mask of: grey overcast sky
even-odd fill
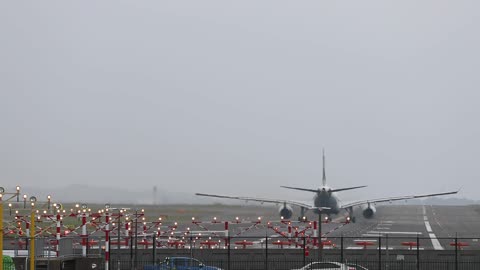
[[[150,190],[155,186],[168,192],[202,192],[298,199],[311,194],[281,189],[279,184],[315,188],[321,184],[322,147],[326,149],[328,184],[337,187],[368,184],[366,189],[342,193],[345,199],[354,199],[462,189],[460,197],[479,199],[480,113],[480,34],[480,1],[427,0],[423,1],[43,1],[3,1],[0,5],[0,179],[2,186],[50,187],[83,184],[93,187],[123,187],[133,190]]]

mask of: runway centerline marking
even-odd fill
[[[426,221],[424,222],[427,230],[427,232],[432,233],[433,233],[431,226],[429,222],[430,221]]]
[[[431,233],[429,235],[430,239],[431,237],[432,244],[435,250],[444,250],[444,249],[441,245],[437,238],[436,238],[435,234]]]
[[[436,237],[428,220],[428,218],[426,214],[424,214],[424,221],[425,225],[433,246],[435,250],[444,250],[439,241]],[[426,209],[424,205],[423,208],[423,212],[426,213]],[[433,215],[435,215],[435,212],[431,211],[433,212]]]

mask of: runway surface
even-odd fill
[[[334,217],[333,223],[322,223],[322,239],[332,242],[324,249],[339,248],[343,237],[343,245],[345,249],[363,249],[367,241],[367,248],[377,248],[393,250],[398,249],[416,249],[418,242],[420,250],[454,250],[455,237],[458,237],[456,244],[463,249],[480,249],[480,206],[446,206],[414,205],[379,205],[376,214],[371,220],[363,218],[360,211],[354,215],[357,219],[356,223],[344,224],[345,216]],[[270,207],[243,206],[236,206],[232,208],[225,206],[225,214],[218,212],[218,220],[226,219],[233,220],[238,216],[239,224],[230,222],[229,235],[245,239],[253,242],[253,247],[263,247],[266,236],[274,238],[270,243],[283,239],[287,236],[294,236],[295,228],[299,231],[305,229],[306,223],[291,222],[292,233],[288,233],[288,224],[279,222],[276,210]],[[202,220],[202,225],[191,225],[190,230],[198,232],[204,231],[204,235],[208,235],[208,230],[221,232],[217,236],[222,236],[223,224],[208,224],[213,217],[202,215],[200,210],[197,214],[197,220]],[[309,221],[317,220],[318,216],[308,214]],[[262,222],[256,225],[255,221],[258,216],[262,216]],[[313,229],[309,227],[308,232],[313,235]],[[267,220],[272,221],[271,225],[266,224]],[[294,245],[283,247],[291,249]],[[217,204],[218,211],[223,211]]]

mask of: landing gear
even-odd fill
[[[327,223],[328,223],[332,221],[332,219],[328,214],[326,217],[325,215],[324,222]]]
[[[346,217],[346,221],[347,225],[349,223],[354,223],[356,222],[356,218],[353,216],[348,216]]]
[[[298,216],[298,221],[303,222],[307,222],[308,220],[306,216],[300,216],[299,218]]]
[[[347,223],[351,223],[350,222],[354,223],[356,222],[356,218],[357,217],[353,216],[353,207],[350,207],[346,209],[348,214],[347,219]]]

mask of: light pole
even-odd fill
[[[4,193],[3,187],[0,194],[0,266],[2,270],[3,268],[3,191]]]
[[[34,209],[35,207],[35,203],[33,199],[34,198],[32,195],[31,202],[30,224],[30,249],[29,253],[30,261],[30,270],[35,270],[35,213]]]
[[[136,208],[135,213],[135,235],[134,239],[135,243],[134,265],[134,269],[137,269],[137,262],[138,242],[137,238],[138,232],[137,234],[138,228],[138,211]]]

